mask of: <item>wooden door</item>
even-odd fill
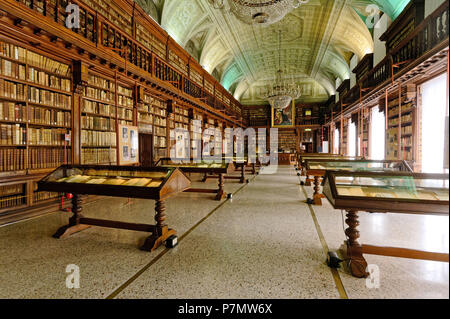
[[[151,134],[144,134],[140,133],[139,136],[139,157],[141,166],[145,166],[149,167],[154,165],[153,160],[153,135]]]

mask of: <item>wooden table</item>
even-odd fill
[[[408,164],[404,161],[378,160],[357,160],[335,159],[305,159],[305,170],[307,176],[313,176],[314,186],[314,193],[312,201],[312,204],[321,206],[322,202],[321,198],[325,197],[320,192],[320,179],[324,176],[327,171],[355,171],[359,170],[366,171],[401,171],[412,172],[412,170]]]
[[[305,164],[306,160],[323,159],[335,159],[356,160],[360,160],[364,159],[362,157],[350,156],[344,156],[339,154],[319,153],[303,153],[298,156],[298,168],[301,172],[301,176],[306,176]],[[306,181],[306,185],[309,186],[311,181],[307,175]]]
[[[246,168],[249,163],[248,158],[246,157],[240,158],[236,157],[230,158],[232,157],[222,157],[223,161],[231,163],[233,163],[234,166],[236,171],[240,171],[240,176],[232,176],[228,175],[228,174],[224,176],[224,179],[238,179],[240,184],[241,183],[245,183],[246,181],[245,175],[246,171]],[[215,174],[213,175],[206,173],[205,172],[202,182],[206,182],[207,179],[212,178],[218,178],[218,175]]]
[[[358,212],[364,211],[369,212],[419,214],[441,215],[448,216],[449,212],[449,174],[422,174],[406,172],[337,172],[329,171],[324,177],[324,194],[335,209],[347,210],[346,221],[348,228],[344,231],[348,239],[344,242],[345,254],[352,275],[359,278],[368,276],[367,269],[367,262],[362,254],[371,254],[388,256],[449,262],[449,254],[394,247],[385,247],[363,244],[359,244],[358,240],[360,234],[357,228],[360,223],[358,219]]]
[[[171,237],[176,235],[176,231],[169,228],[165,223],[165,200],[170,197],[189,188],[191,181],[177,168],[151,168],[123,166],[111,166],[63,165],[38,182],[38,191],[44,191],[73,193],[72,208],[73,215],[69,220],[68,225],[62,227],[54,234],[54,238],[64,238],[90,227],[95,226],[141,231],[151,233],[141,248],[142,250],[151,251],[155,249]],[[95,195],[119,197],[149,199],[156,200],[155,209],[155,225],[129,223],[111,220],[106,220],[87,218],[82,215],[82,195]],[[147,180],[151,181],[143,186],[132,186],[131,182],[143,185]],[[122,183],[119,185],[111,185],[114,183]]]
[[[201,173],[206,175],[210,174],[211,175],[218,176],[218,189],[194,188],[190,188],[185,190],[184,192],[209,193],[216,194],[215,199],[220,200],[224,199],[227,195],[224,189],[224,180],[225,174],[229,174],[235,171],[234,163],[230,162],[214,163],[209,163],[204,161],[200,162],[196,162],[193,160],[186,161],[188,160],[173,161],[171,158],[162,158],[157,162],[156,166],[165,167],[175,167],[186,173]]]

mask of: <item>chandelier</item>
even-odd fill
[[[281,69],[281,31],[279,31],[279,68],[277,72],[276,71],[275,82],[271,85],[269,85],[265,93],[260,98],[267,100],[271,106],[277,109],[284,109],[290,105],[292,101],[300,97],[301,93],[300,90],[300,86],[295,84],[294,78],[290,81],[285,80],[283,76],[283,72]]]
[[[268,25],[279,21],[292,10],[299,7],[300,5],[308,2],[310,0],[207,0],[217,9],[226,9],[233,13],[238,19],[247,24],[261,24]]]

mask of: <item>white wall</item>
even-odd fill
[[[374,66],[375,66],[382,60],[383,60],[386,55],[386,49],[385,42],[380,41],[379,38],[387,29],[388,27],[392,22],[388,16],[387,14],[383,14],[383,15],[380,19],[375,27],[374,32]]]
[[[358,57],[355,53],[350,61],[350,88],[354,88],[353,87],[356,83],[356,74],[352,72],[353,70],[357,65],[359,61]]]
[[[426,17],[439,7],[440,5],[446,1],[447,0],[425,0],[425,17]]]

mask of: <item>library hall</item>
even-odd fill
[[[147,309],[163,309],[168,318],[233,318],[242,314],[273,318],[290,307],[298,313],[300,305],[337,302],[438,301],[449,299],[449,0],[0,0],[0,298],[12,302],[41,299],[80,303],[85,299],[147,302]]]

